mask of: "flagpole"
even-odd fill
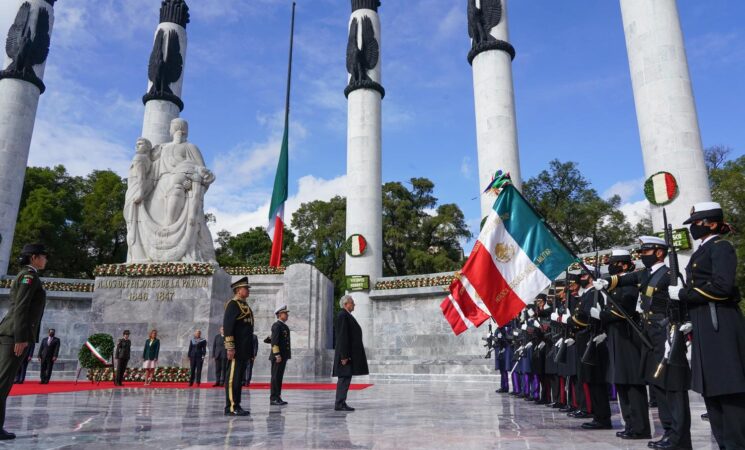
[[[288,67],[287,85],[286,92],[285,117],[285,126],[288,127],[289,125],[290,100],[291,88],[292,66],[293,55],[294,39],[295,17],[296,2],[293,1],[292,6],[291,32],[290,35],[290,45]]]

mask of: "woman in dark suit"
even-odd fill
[[[143,352],[143,367],[146,371],[146,375],[144,385],[150,385],[152,381],[157,364],[160,342],[157,338],[157,330],[153,329],[150,333],[149,339],[146,341]]]

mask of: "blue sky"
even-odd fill
[[[621,193],[630,213],[643,209],[641,190],[643,168],[618,0],[510,1],[510,39],[518,54],[513,66],[523,176],[527,179],[545,168],[551,159],[579,161],[581,169],[601,194]],[[217,215],[215,230],[241,231],[265,223],[281,136],[291,0],[190,0],[191,16],[183,98],[186,108],[182,116],[191,122],[190,139],[199,146],[218,178],[206,196],[207,209]],[[383,105],[383,180],[402,181],[421,176],[433,179],[440,202],[458,203],[475,232],[479,215],[473,99],[471,70],[465,58],[469,47],[464,0],[384,0],[380,11],[383,29],[383,83],[388,93]],[[49,89],[42,95],[29,163],[35,165],[65,164],[72,173],[83,175],[94,169],[110,169],[125,175],[142,122],[147,63],[158,18],[159,0],[59,0],[56,6],[56,22],[45,80]],[[302,202],[345,193],[346,148],[345,51],[350,0],[298,0],[290,143],[290,213]],[[729,144],[737,157],[745,152],[745,2],[731,0],[679,1],[704,145]],[[7,30],[19,2],[4,0],[0,6],[0,29]]]

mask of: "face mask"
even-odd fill
[[[614,265],[609,265],[608,269],[608,273],[611,275],[616,275],[623,272],[623,267],[617,264],[612,264]]]
[[[54,337],[55,333],[54,332],[50,332],[49,335],[50,337]]]
[[[691,234],[694,240],[698,240],[707,236],[712,233],[711,229],[707,226],[703,225],[691,224],[690,228]]]
[[[588,278],[584,279],[580,279],[580,284],[582,288],[587,288],[590,284],[590,279]]]
[[[658,262],[657,259],[656,255],[652,254],[650,255],[643,255],[641,256],[641,260],[643,264],[646,268],[650,269]]]

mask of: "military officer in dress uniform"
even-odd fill
[[[249,295],[250,285],[247,277],[243,277],[231,285],[234,294],[233,298],[226,303],[223,321],[223,325],[228,363],[228,376],[225,384],[226,394],[226,406],[223,414],[231,416],[248,416],[250,412],[241,408],[241,395],[243,376],[247,363],[251,356],[251,352],[254,327],[254,317],[251,309],[247,302]]]
[[[640,367],[641,353],[641,341],[619,311],[614,305],[609,305],[599,314],[607,332],[607,343],[609,355],[609,365],[607,382],[616,385],[621,412],[625,426],[624,430],[615,434],[622,439],[651,439],[646,386]],[[635,317],[639,293],[637,285],[618,286],[607,292],[628,317]],[[630,253],[626,250],[614,249],[611,254],[608,267],[609,276],[622,276],[635,270],[635,265],[632,260]],[[602,289],[603,283],[595,287]]]
[[[270,405],[285,405],[288,403],[281,398],[283,378],[287,362],[291,357],[290,329],[286,324],[289,312],[286,305],[284,305],[274,311],[278,319],[272,326],[271,331],[271,353],[270,357],[271,365],[271,382]]]
[[[29,244],[24,246],[21,252],[20,264],[24,266],[18,274],[12,284],[9,297],[10,303],[8,311],[0,324],[0,440],[8,440],[15,439],[15,434],[5,431],[4,426],[6,401],[22,359],[26,356],[27,347],[34,342],[38,342],[41,321],[46,303],[46,295],[39,277],[39,272],[45,269],[47,262],[47,253],[44,246],[40,244]]]
[[[737,256],[731,243],[721,237],[730,231],[730,227],[724,222],[723,211],[718,203],[708,202],[695,205],[688,221],[693,239],[700,240],[701,244],[691,258],[686,269],[686,285],[679,293],[680,300],[688,306],[693,329],[691,368],[692,372],[692,389],[704,397],[712,431],[721,449],[745,449],[745,321],[738,306],[741,299],[735,280],[737,264]]]
[[[657,400],[660,420],[665,431],[660,440],[648,442],[650,448],[674,449],[691,449],[690,426],[691,422],[688,393],[690,386],[690,370],[686,356],[686,347],[683,341],[683,334],[690,331],[690,324],[684,325],[684,313],[681,309],[678,301],[671,300],[669,293],[670,278],[673,276],[664,262],[669,248],[663,239],[652,236],[642,236],[640,240],[640,253],[645,269],[631,273],[611,276],[608,288],[611,292],[618,287],[629,286],[638,286],[640,292],[643,321],[643,330],[653,345],[654,349],[641,348],[641,370],[646,382],[652,387]]]
[[[574,338],[575,334],[573,327],[568,323],[571,316],[578,306],[580,298],[580,279],[578,274],[569,273],[567,278],[568,288],[564,293],[564,313],[555,317],[558,323],[563,324],[565,331],[565,339],[561,345],[565,345],[565,358],[559,362],[558,372],[565,377],[566,393],[566,405],[559,411],[566,412],[570,417],[585,418],[591,417],[588,411],[584,390],[577,378],[577,361],[578,357],[576,343]]]

